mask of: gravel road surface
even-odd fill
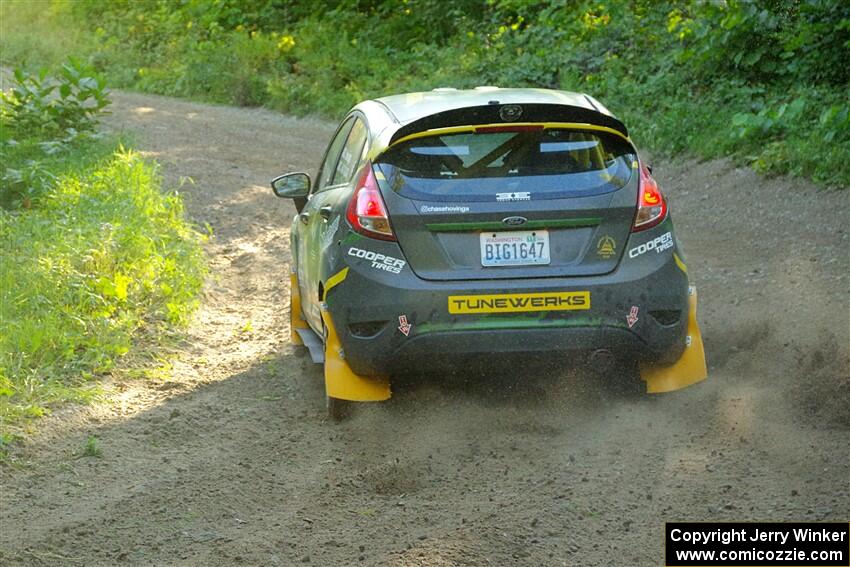
[[[112,380],[107,403],[55,411],[0,470],[0,563],[11,565],[281,565],[500,566],[661,565],[663,522],[689,520],[849,520],[850,512],[850,191],[824,192],[799,179],[762,178],[726,162],[659,161],[653,170],[669,197],[692,280],[700,291],[700,316],[711,371],[709,380],[678,393],[652,397],[546,361],[510,372],[415,377],[398,386],[391,402],[360,407],[349,421],[336,425],[326,419],[321,369],[288,344],[288,225],[295,211],[289,202],[272,197],[267,181],[288,170],[316,170],[333,124],[285,117],[269,111],[207,105],[116,91],[108,127],[131,134],[140,150],[160,161],[168,187],[182,186],[191,218],[215,231],[207,247],[213,271],[189,337],[159,380]],[[79,456],[89,435],[99,438],[101,458]]]

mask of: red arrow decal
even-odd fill
[[[638,320],[638,316],[639,308],[636,306],[632,306],[630,312],[626,317],[628,325],[630,329],[635,325]]]
[[[408,322],[406,315],[400,315],[399,318],[399,325],[398,329],[406,336],[409,336],[412,326]]]

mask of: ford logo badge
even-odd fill
[[[506,122],[512,122],[517,120],[522,116],[523,110],[521,106],[514,104],[508,104],[501,107],[499,111],[499,115],[502,120]]]
[[[512,217],[507,217],[502,220],[502,223],[507,226],[519,226],[524,225],[528,220],[524,217],[520,216],[510,216]]]

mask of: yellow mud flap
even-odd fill
[[[364,377],[354,373],[342,355],[342,347],[326,304],[322,304],[321,309],[322,316],[328,335],[326,340],[324,369],[326,392],[329,397],[346,400],[357,401],[381,401],[389,399],[391,395],[389,380],[385,378]]]
[[[290,342],[296,345],[304,345],[302,338],[298,335],[297,329],[309,329],[308,323],[303,319],[303,315],[301,309],[301,304],[300,291],[296,274],[292,273],[290,277]]]
[[[697,304],[697,295],[695,287],[690,287],[689,292],[689,309],[686,347],[681,357],[674,364],[665,366],[645,364],[640,365],[641,378],[646,382],[648,393],[660,393],[674,391],[688,386],[703,380],[707,377],[707,370],[703,342],[696,318]]]

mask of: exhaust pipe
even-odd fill
[[[616,360],[614,355],[609,349],[597,349],[590,353],[588,359],[588,363],[592,370],[599,373],[604,373],[610,371],[615,366]]]

